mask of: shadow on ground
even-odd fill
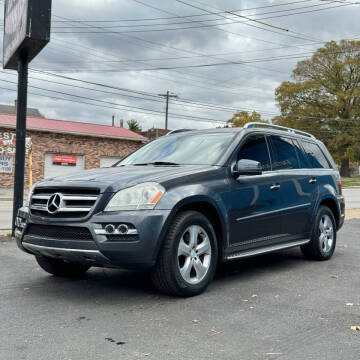
[[[62,300],[71,302],[76,300],[84,302],[102,301],[102,303],[120,301],[125,295],[127,299],[141,299],[145,296],[160,299],[176,299],[160,294],[153,286],[148,272],[131,271],[125,270],[94,268],[83,276],[78,278],[60,278],[48,275],[40,269],[36,268],[37,275],[35,280],[28,284],[34,296],[38,291],[38,296],[52,298],[59,300],[60,295]],[[261,280],[261,277],[266,276],[270,274],[283,273],[299,268],[306,267],[308,262],[303,257],[299,249],[296,249],[220,264],[219,264],[214,281],[210,286],[208,291],[220,291],[217,287],[223,288],[228,283],[245,281],[247,282],[254,278]],[[44,295],[44,288],[48,291]]]

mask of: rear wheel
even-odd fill
[[[325,206],[320,206],[316,219],[310,243],[307,244],[301,247],[302,252],[306,257],[310,259],[321,260],[327,260],[331,258],[335,250],[336,244],[336,224],[334,216],[332,212],[329,208]]]
[[[66,262],[60,259],[57,259],[39,255],[36,258],[36,259],[40,267],[47,272],[53,275],[61,277],[74,277],[82,275],[88,270],[89,270],[90,266],[82,265],[83,264],[72,263]]]
[[[159,256],[156,266],[152,272],[152,280],[157,289],[168,294],[180,296],[192,296],[197,295],[204,291],[212,280],[214,276],[216,268],[218,251],[216,237],[212,226],[209,220],[203,214],[193,211],[186,211],[178,215],[173,222],[170,227]]]

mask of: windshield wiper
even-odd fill
[[[180,164],[172,162],[158,161],[154,162],[144,163],[133,164],[134,166],[138,166],[155,165],[160,165],[158,166],[165,165],[180,165]]]

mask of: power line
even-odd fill
[[[276,31],[261,27],[253,24],[249,24],[248,21],[238,21],[239,24],[241,24],[249,26],[266,31],[274,33],[281,35],[285,35],[294,38],[305,40],[309,40],[306,35],[300,34],[301,35],[306,37],[302,37],[286,34],[280,33]],[[210,14],[217,14],[212,11],[193,5],[181,0],[174,0],[185,5]],[[247,20],[260,22],[258,21],[271,18],[273,17],[269,17],[267,18],[247,19]],[[217,15],[222,18],[230,20],[232,20],[232,19],[223,15]],[[207,5],[209,7],[217,10],[219,10],[215,8]],[[286,14],[287,17],[291,14]],[[266,24],[264,25],[268,26],[270,25]],[[289,29],[288,32],[290,32]]]
[[[98,34],[101,33],[111,35],[116,35],[125,36],[129,38],[134,40],[139,41],[153,45],[159,46],[162,48],[168,48],[173,50],[182,52],[200,54],[193,51],[177,48],[173,46],[164,44],[146,39],[144,39],[131,35],[116,31],[98,32],[100,31],[91,31],[90,33]],[[215,29],[227,33],[249,39],[266,43],[271,44],[282,45],[286,46],[288,44],[283,44],[267,40],[259,39],[260,38],[246,36],[216,27]],[[96,30],[104,30],[105,27],[88,24],[82,21],[75,20],[74,23],[81,23],[87,26]],[[170,14],[175,15],[174,13],[160,9],[157,10]],[[70,21],[72,20],[70,19],[54,15],[55,17],[60,18]],[[149,6],[147,3],[141,3],[145,6]]]
[[[85,87],[71,84],[62,83],[51,80],[34,77],[29,77],[32,79],[46,82],[64,86],[72,87],[76,89],[80,89],[108,94],[130,98],[139,99],[147,101],[156,102],[162,102],[162,100],[159,100],[159,95],[151,93],[140,92],[128,89],[113,87],[113,86],[101,84],[102,85],[106,87],[116,89],[116,90],[127,91],[131,93],[138,93],[148,97],[135,96],[127,94],[123,94]],[[258,110],[251,108],[251,109],[244,107],[236,107],[222,104],[206,103],[182,98],[178,98],[176,102],[172,103],[175,105],[185,106],[189,106],[193,108],[198,108],[208,110],[230,112],[232,113],[240,111],[244,111],[248,110],[251,111]],[[94,83],[73,78],[63,77],[59,75],[47,73],[43,72],[43,74],[51,76],[56,76],[71,80],[85,82],[94,85]],[[264,114],[273,115],[278,115],[275,113],[260,111]],[[16,76],[17,74],[0,71],[2,73]],[[98,87],[100,84],[97,84]]]
[[[248,60],[238,61],[226,61],[217,63],[203,64],[186,65],[178,66],[168,66],[147,68],[121,69],[83,69],[46,69],[46,71],[55,72],[77,73],[84,72],[131,72],[148,71],[171,70],[183,69],[194,68],[203,68],[219,66],[238,65],[251,64],[259,62],[271,62],[281,60],[297,59],[302,58],[306,56],[315,54],[312,52],[306,52],[306,53],[283,55],[275,57],[265,58],[257,58]],[[343,52],[335,52],[331,54],[339,54],[347,52],[345,51]],[[37,68],[32,70],[38,70]]]
[[[96,32],[88,31],[55,31],[52,33],[63,34],[115,34],[113,33],[122,34],[152,32],[173,31],[191,29],[212,27],[216,27],[217,30],[225,31],[234,35],[243,36],[240,34],[228,31],[223,29],[217,28],[218,26],[223,25],[235,24],[236,23],[245,25],[257,28],[265,31],[269,31],[277,34],[303,40],[312,41],[314,40],[306,35],[292,31],[288,32],[299,35],[284,34],[275,31],[251,24],[248,22],[235,21],[230,23],[229,22],[218,24],[214,24],[194,26],[173,28],[159,29],[137,30],[121,31],[107,30],[107,28],[102,27],[103,31]],[[321,9],[306,11],[297,12],[290,14],[273,16],[261,18],[255,20],[261,20],[270,19],[287,16],[307,13],[311,13],[325,10],[354,5],[359,5],[357,3],[346,4],[338,5]],[[232,18],[221,16],[223,15],[217,15],[228,20],[233,20]],[[214,15],[218,13],[208,12]],[[82,21],[78,21],[76,22],[83,23]],[[208,10],[202,9],[206,12]],[[190,6],[192,5],[186,4]]]
[[[112,109],[123,109],[123,105],[115,103],[103,101],[102,100],[94,99],[89,98],[71,94],[64,93],[52,90],[45,89],[32,86],[29,87],[41,90],[48,91],[65,95],[80,98],[80,99],[94,101],[104,103],[105,105],[96,104],[82,101],[78,100],[76,101],[71,99],[63,98],[35,93],[31,91],[29,94],[37,96],[47,97],[46,98],[72,102],[77,103],[95,106],[107,108]],[[174,113],[176,114],[171,114],[174,118],[192,121],[210,122],[221,123],[221,122],[226,123],[226,120],[212,119],[210,118],[196,117],[184,114],[178,114]],[[158,115],[162,115],[166,113],[164,112],[149,109],[145,109],[142,111],[136,110],[141,108],[127,106],[132,109],[130,110],[135,113],[139,113],[151,115],[155,114]],[[17,92],[17,90],[8,88],[0,87],[0,89],[10,91]],[[13,84],[18,84],[14,82]]]
[[[162,44],[156,42],[150,41],[151,45],[152,44],[159,45],[157,46],[167,47],[177,51],[180,51],[194,54],[194,53],[198,55],[203,55],[192,51],[181,49],[175,48],[175,47]],[[149,42],[148,40],[146,40],[131,36],[130,38],[132,38],[136,40],[141,41]],[[104,29],[101,27],[95,26],[87,24],[84,25],[97,29]],[[167,11],[160,9],[157,10],[170,14],[174,14]],[[136,2],[142,3],[144,5],[148,6],[148,4],[143,3],[137,0]],[[117,32],[111,32],[111,34],[120,34]],[[267,41],[261,40],[259,39],[255,39],[260,41],[269,42]],[[245,66],[250,66],[248,65],[242,64]],[[71,19],[68,19],[64,18],[69,21]],[[127,35],[128,37],[130,36],[128,35]]]
[[[194,21],[194,20],[189,21],[175,22],[170,23],[168,22],[164,23],[142,24],[113,25],[102,26],[104,29],[119,28],[147,27],[162,26],[179,25],[183,25],[196,22],[197,23],[216,22],[221,20],[219,19],[210,19],[200,20],[202,19]],[[260,13],[251,14],[246,16],[257,16],[278,13],[287,12],[300,9],[304,9],[318,7],[327,6],[326,2],[319,4],[300,7]],[[191,18],[195,16],[217,16],[223,14],[225,15],[230,13],[234,16],[232,20],[236,19],[235,16],[235,13],[240,11],[240,10],[233,10],[229,11],[223,11],[215,13],[207,14],[193,15],[173,17],[166,18],[166,19],[179,18]],[[64,29],[75,28],[71,25],[69,26],[53,26],[52,29]],[[297,2],[289,3],[287,4],[292,4],[313,1],[313,0],[303,0]],[[157,8],[146,3],[146,7],[150,7],[156,10],[160,10],[160,8]],[[78,27],[78,29],[87,28],[85,27]],[[69,21],[63,21],[63,23],[67,23]],[[281,6],[279,5],[274,5],[271,7],[277,6]],[[81,23],[81,20],[76,21]],[[90,22],[90,21],[83,20],[83,21]],[[246,10],[241,10],[241,11],[242,12]],[[237,23],[238,21],[232,22]],[[263,8],[262,6],[258,8]],[[143,21],[142,19],[138,21]],[[144,5],[143,3],[140,4]]]
[[[177,51],[180,51],[192,54],[203,55],[203,54],[188,50],[175,48],[175,47],[162,44],[153,42],[152,41],[149,43],[154,44],[164,47],[167,47],[173,49]],[[145,40],[135,37],[131,36],[130,38],[135,40],[148,42],[150,41]],[[92,28],[98,29],[100,27],[96,27],[89,25],[88,26]],[[267,42],[267,41],[262,40],[258,39],[256,40]],[[267,71],[269,70],[260,68],[261,70],[265,70]],[[140,45],[135,44],[135,45],[140,46]],[[129,36],[130,35],[126,36],[129,37]],[[117,33],[113,34],[114,35]],[[243,65],[246,66],[248,65]],[[167,11],[166,13],[168,13]],[[272,43],[271,41],[270,43]],[[220,57],[219,59],[221,59]],[[258,68],[257,66],[256,68]]]
[[[164,112],[157,111],[152,109],[148,109],[136,107],[115,103],[107,102],[102,100],[66,93],[53,90],[47,89],[40,87],[30,86],[36,89],[57,93],[64,95],[71,96],[87,100],[102,102],[109,104],[115,105],[119,107],[127,107],[133,109],[139,109],[151,112],[165,114]],[[307,119],[316,119],[336,121],[342,121],[359,122],[360,125],[360,120],[352,119],[323,117],[317,116],[319,117],[294,114],[287,114],[283,115],[275,113],[267,112],[263,113],[271,114],[277,116],[289,117]],[[181,98],[177,101],[193,104],[197,104],[205,106],[209,104],[209,107],[218,106],[224,106],[226,105],[217,104],[203,103],[196,101]],[[178,114],[170,114],[176,117],[183,116],[187,116],[187,118],[199,119],[207,121],[215,121],[223,122],[223,120],[209,119],[211,118],[196,117],[183,114]],[[7,83],[16,84],[16,82],[12,82],[7,80],[0,79],[0,81],[7,82]],[[245,110],[247,109],[233,108],[232,110],[239,111]],[[246,110],[252,111],[256,111],[256,109],[248,109]],[[143,113],[145,113],[141,111],[133,111]],[[69,85],[75,87],[77,86]],[[45,94],[41,96],[46,96]],[[157,96],[162,96],[161,94]],[[66,98],[62,100],[67,100]]]
[[[148,18],[128,19],[106,20],[89,20],[91,19],[79,20],[80,21],[85,21],[91,23],[103,23],[126,22],[132,22],[147,21],[168,20],[186,18],[200,18],[209,15],[203,14],[194,14],[192,15],[185,15],[181,16],[181,15],[165,17]],[[271,8],[290,5],[301,3],[310,2],[314,0],[302,0],[300,1],[294,1],[280,4],[276,4],[264,6],[249,8],[242,9],[238,10],[231,10],[237,12],[242,11],[256,10],[266,8]],[[66,23],[70,21],[64,20],[55,20],[54,23]],[[160,8],[155,8],[158,10]]]
[[[130,39],[134,39],[135,41],[139,41],[152,44],[157,46],[169,48],[174,50],[198,55],[205,55],[203,54],[192,51],[181,49],[175,47],[162,44],[157,42],[146,40],[136,37],[127,35]],[[85,24],[87,26],[96,30],[101,29],[102,29],[102,27]],[[262,40],[263,39],[252,38],[252,39],[260,41],[267,43],[270,43],[279,44],[274,42]],[[120,35],[115,32],[113,32],[112,35]],[[62,18],[68,21],[72,21],[72,20],[64,18]],[[170,12],[164,11],[168,14]],[[198,87],[200,86],[198,85],[194,85]],[[238,34],[236,35],[243,36],[239,34]],[[141,46],[137,44],[136,44],[134,45]],[[246,66],[251,66],[249,65],[243,65]],[[264,70],[266,69],[262,69],[260,70]],[[265,70],[268,71],[268,69]],[[283,45],[286,46],[288,45]]]

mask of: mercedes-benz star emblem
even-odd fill
[[[61,206],[62,198],[62,194],[58,193],[51,195],[47,202],[47,207],[48,213],[53,214],[57,213],[59,210]]]

